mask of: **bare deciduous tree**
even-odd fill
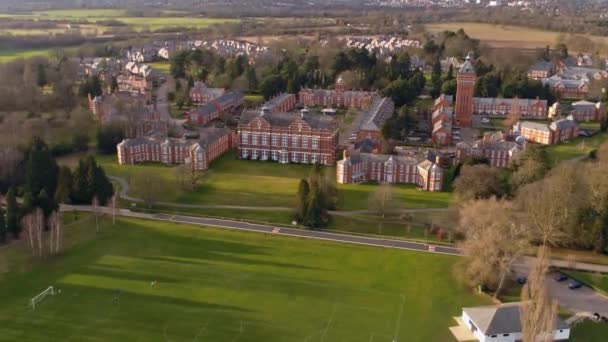
[[[466,238],[460,245],[465,255],[463,268],[463,272],[470,284],[487,286],[493,288],[495,298],[500,293],[516,259],[523,254],[529,245],[529,237],[525,228],[514,219],[512,206],[510,202],[492,198],[485,200],[479,200],[466,203],[459,211],[460,219],[458,229]]]
[[[581,210],[587,201],[587,190],[579,175],[581,171],[575,163],[562,163],[541,180],[522,187],[518,193],[516,200],[517,205],[525,217],[521,217],[529,226],[534,239],[538,240],[544,245],[555,245],[567,241],[572,234],[576,234],[576,229]]]
[[[521,325],[522,327],[523,341],[531,341],[546,342],[553,341],[553,334],[557,313],[557,303],[549,298],[546,282],[546,276],[549,268],[548,251],[546,246],[540,246],[535,262],[528,276],[528,279],[522,290],[521,297],[522,304],[520,308]]]
[[[22,222],[23,227],[27,230],[31,248],[34,257],[37,253],[39,257],[43,257],[42,233],[44,229],[45,220],[44,219],[44,214],[40,208],[36,208],[34,211],[29,213],[23,217]]]
[[[369,198],[369,208],[377,214],[383,218],[385,218],[386,213],[395,208],[394,207],[392,187],[390,183],[381,183],[376,189]]]
[[[94,197],[92,201],[92,209],[95,220],[96,232],[99,232],[99,218],[101,215],[101,208],[98,200],[97,197]]]
[[[49,234],[50,232],[49,241],[50,239],[49,249],[51,254],[57,254],[60,250],[63,237],[63,213],[59,211],[55,211],[48,217],[48,224],[50,229]]]

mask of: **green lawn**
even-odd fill
[[[9,271],[0,276],[0,307],[1,341],[52,341],[56,340],[121,341],[368,341],[453,341],[448,328],[463,306],[487,304],[487,300],[477,296],[455,282],[452,269],[454,257],[274,236],[120,218],[115,226],[103,220],[100,234],[95,235],[90,218],[82,219],[66,228],[66,232],[87,232],[86,240],[59,256],[31,262],[25,243],[9,246],[0,252],[23,257],[10,259]],[[46,299],[33,310],[27,307],[29,299],[51,284],[62,293]],[[159,282],[154,288],[149,284],[153,281]]]
[[[561,161],[575,158],[588,155],[593,150],[598,148],[602,144],[608,141],[608,133],[605,132],[599,133],[590,138],[577,138],[567,143],[548,146],[546,149],[554,163]]]
[[[606,341],[608,334],[608,323],[598,323],[590,320],[586,320],[580,323],[579,323],[572,329],[571,336],[569,341],[574,342],[597,342]]]
[[[167,74],[171,73],[170,72],[170,62],[168,61],[160,61],[156,62],[148,63],[152,68],[157,70],[162,73]]]
[[[193,204],[214,204],[256,206],[272,206],[295,207],[295,197],[300,179],[305,178],[310,174],[312,166],[291,164],[285,165],[269,162],[237,160],[235,152],[226,154],[212,163],[211,168],[204,172],[202,186],[194,193],[181,190],[175,183],[172,167],[158,164],[151,164],[132,166],[121,166],[117,164],[115,156],[101,156],[97,158],[109,175],[121,176],[131,180],[138,175],[142,167],[151,168],[169,185],[163,194],[162,201]],[[394,192],[395,203],[401,208],[438,208],[447,207],[451,199],[451,193],[435,193],[418,191],[413,185],[394,185]],[[358,185],[339,185],[339,210],[364,210],[369,208],[369,197],[378,187],[373,184],[362,184]],[[130,195],[141,198],[142,190],[135,186],[130,191]],[[331,169],[327,172],[333,173]]]

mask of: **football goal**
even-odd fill
[[[49,286],[46,290],[43,291],[39,294],[31,299],[31,305],[34,310],[36,305],[36,304],[40,302],[49,295],[55,295],[53,286]]]

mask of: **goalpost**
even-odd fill
[[[35,309],[35,305],[41,301],[47,296],[49,295],[53,295],[54,297],[54,290],[53,286],[49,286],[46,290],[43,291],[39,294],[31,299],[31,305],[33,309]]]

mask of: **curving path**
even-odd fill
[[[159,201],[155,201],[152,203],[170,207],[196,209],[224,209],[247,210],[274,211],[293,211],[294,209],[290,207],[270,206],[246,206],[224,205],[185,204],[181,203]],[[121,177],[113,176],[108,176],[108,178],[116,182],[120,185],[120,190],[119,194],[120,198],[130,201],[140,203],[145,201],[143,199],[134,197],[128,194],[130,186],[127,180]],[[449,208],[424,208],[422,209],[401,209],[390,211],[394,213],[406,213],[429,212],[443,212],[453,210]],[[353,211],[330,211],[329,214],[340,216],[350,216],[374,213],[372,210],[355,210]]]

